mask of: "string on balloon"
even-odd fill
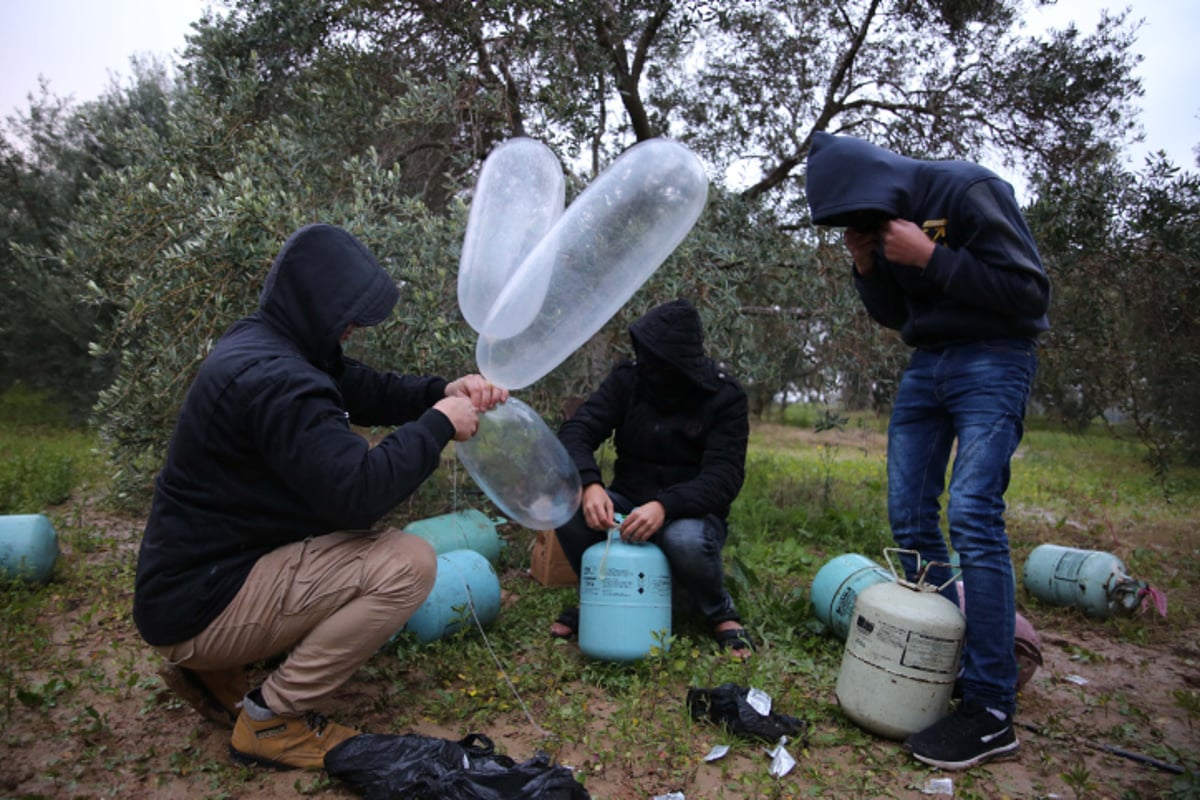
[[[467,607],[471,617],[484,642],[487,649],[504,681],[515,698],[526,718],[538,736],[544,739],[549,738],[553,735],[540,726],[534,718],[529,708],[518,691],[492,645],[476,612],[476,608],[471,588],[463,575],[462,581],[467,598]],[[457,514],[458,496],[457,488],[458,484],[458,460],[455,458],[452,470],[452,514]]]

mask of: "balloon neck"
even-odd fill
[[[612,528],[608,529],[608,541],[611,541],[615,539],[620,539],[620,523],[625,522],[625,515],[622,513],[615,513],[612,517],[614,524]]]

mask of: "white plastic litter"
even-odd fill
[[[747,694],[746,700],[748,704],[762,715],[766,716],[770,714],[772,705],[772,699],[769,694],[755,688],[750,688]]]
[[[727,745],[714,745],[704,759],[706,762],[710,762],[718,760],[724,757],[730,751],[730,747]]]
[[[929,778],[923,789],[923,794],[930,795],[953,797],[954,795],[953,780],[949,777]]]
[[[787,737],[781,737],[780,741],[776,745],[773,749],[767,751],[772,758],[769,773],[772,777],[780,778],[788,774],[795,765],[796,761],[785,748],[787,741]]]

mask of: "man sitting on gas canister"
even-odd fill
[[[636,359],[620,361],[557,433],[578,468],[584,489],[581,508],[557,533],[565,556],[579,576],[584,551],[617,525],[614,514],[625,515],[619,527],[623,540],[655,542],[666,555],[674,581],[689,594],[698,610],[706,619],[718,644],[740,658],[748,658],[755,648],[724,585],[722,554],[728,531],[726,518],[743,482],[749,429],[747,396],[736,379],[721,371],[705,349],[702,322],[694,306],[682,298],[654,307],[629,327]],[[613,482],[606,489],[595,453],[610,436],[614,438],[616,457]],[[566,608],[551,627],[552,637],[574,637],[579,625],[578,607]]]

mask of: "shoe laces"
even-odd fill
[[[328,719],[321,713],[314,711],[308,711],[305,715],[305,720],[308,727],[320,738],[323,734],[324,730],[328,724]]]

